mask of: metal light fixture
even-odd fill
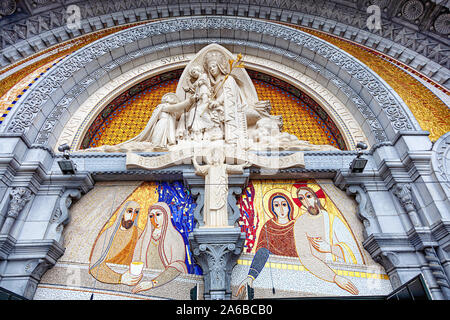
[[[64,160],[60,160],[59,159],[58,164],[63,174],[75,174],[76,172],[76,165],[70,158],[69,149],[70,151],[70,146],[66,144],[65,144],[58,146],[58,151],[63,152],[63,154]]]
[[[363,172],[368,161],[368,160],[362,157],[363,151],[361,150],[365,150],[368,148],[367,144],[363,142],[359,142],[356,147],[357,147],[357,152],[358,152],[357,156],[352,162],[350,165],[350,169],[352,173],[361,173]]]

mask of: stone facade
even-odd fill
[[[203,270],[203,277],[187,274],[170,283],[171,287],[161,287],[153,298],[170,298],[170,290],[181,290],[175,298],[188,298],[188,287],[199,286],[200,295],[207,299],[230,299],[251,264],[251,256],[243,254],[244,238],[237,225],[239,210],[236,203],[250,179],[328,179],[346,195],[356,201],[355,208],[359,220],[362,246],[375,264],[381,265],[390,281],[383,289],[383,295],[419,274],[423,275],[434,299],[449,299],[450,262],[448,156],[449,134],[444,135],[433,145],[403,101],[379,76],[355,58],[322,40],[289,27],[251,18],[212,16],[217,10],[200,4],[197,11],[206,15],[187,18],[169,18],[167,6],[159,7],[157,15],[167,19],[122,31],[87,46],[62,61],[25,94],[0,129],[0,286],[28,298],[39,298],[54,294],[66,284],[67,274],[81,273],[85,282],[93,281],[86,275],[88,261],[82,261],[71,270],[69,261],[59,260],[65,253],[65,230],[71,226],[71,209],[100,184],[112,181],[182,181],[196,199],[195,219],[201,225],[203,215],[204,179],[195,175],[193,165],[183,164],[156,170],[126,169],[126,155],[122,153],[74,153],[70,156],[78,168],[74,175],[63,175],[58,165],[63,155],[56,151],[58,142],[77,110],[103,86],[128,71],[167,56],[194,54],[209,43],[215,42],[225,46],[234,53],[248,54],[254,63],[259,59],[269,59],[305,74],[331,92],[353,115],[371,147],[363,156],[369,161],[363,173],[352,173],[348,166],[358,154],[354,147],[349,151],[305,151],[304,156],[305,168],[279,169],[274,176],[255,166],[230,180],[228,192],[228,228],[214,232],[199,228],[194,229],[189,240],[194,258]],[[283,265],[297,265],[288,277],[294,277],[302,271],[297,260],[287,261],[271,256],[269,262],[281,265],[261,272],[261,296],[271,296],[267,280],[282,273]],[[296,18],[287,10],[266,10],[262,7],[238,6],[227,11],[259,12],[284,20],[288,14],[291,21]],[[404,18],[424,23],[419,5],[409,1],[401,7]],[[97,284],[110,299],[118,296],[109,287]],[[290,296],[288,285],[280,289],[283,295]],[[437,59],[445,72],[448,63]],[[110,20],[125,22],[122,15]],[[438,21],[435,32],[444,31]],[[154,156],[160,153],[140,153],[144,156]],[[382,2],[392,8],[394,2]],[[131,293],[122,298],[135,298]]]

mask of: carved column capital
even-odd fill
[[[406,208],[408,206],[414,206],[413,199],[412,200],[411,185],[409,184],[397,184],[395,188],[394,189],[394,194],[399,200],[402,206]]]
[[[24,187],[15,187],[10,193],[10,199],[6,216],[6,219],[4,223],[0,233],[7,235],[10,231],[15,221],[25,206],[28,201],[32,198],[32,192],[28,188]]]
[[[208,300],[225,299],[231,299],[231,272],[242,250],[245,238],[245,234],[241,233],[239,228],[224,228],[222,229],[200,228],[194,230],[190,237],[191,246],[196,261],[203,270],[205,290],[205,294],[204,298]]]

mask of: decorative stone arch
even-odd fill
[[[19,134],[38,145],[55,146],[56,138],[73,112],[97,90],[100,86],[131,69],[154,59],[176,54],[197,52],[201,47],[212,42],[216,42],[225,46],[233,52],[265,57],[303,72],[324,85],[338,97],[355,116],[372,144],[394,139],[398,131],[407,131],[420,130],[418,123],[401,98],[376,74],[349,54],[330,44],[313,36],[289,27],[253,19],[222,17],[196,17],[171,19],[147,24],[122,31],[99,40],[77,51],[56,65],[52,71],[38,80],[35,86],[22,97],[13,113],[0,130],[12,134]]]

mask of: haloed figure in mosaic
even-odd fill
[[[115,284],[127,282],[130,280],[123,277],[123,275],[112,270],[107,264],[119,264],[128,265],[132,260],[134,248],[138,239],[142,232],[142,230],[138,228],[137,224],[140,208],[140,204],[134,201],[130,201],[125,203],[122,210],[113,223],[105,228],[99,235],[93,247],[90,258],[90,262],[89,273],[95,278],[101,282]]]
[[[181,235],[172,224],[170,209],[166,203],[162,202],[154,203],[149,209],[146,226],[135,247],[132,264],[130,266],[130,270],[126,272],[126,278],[130,279],[127,285],[136,285],[132,290],[133,294],[161,286],[171,281],[177,277],[182,273],[187,273],[187,268],[185,262],[186,251],[183,239]],[[139,279],[130,277],[133,264],[142,263],[142,267],[155,270],[162,270],[161,273],[152,279],[143,281],[138,283],[143,277],[141,272]]]
[[[362,263],[362,258],[359,253],[359,250],[353,236],[344,224],[339,217],[330,215],[321,204],[319,198],[325,198],[325,195],[321,189],[315,191],[303,183],[294,185],[297,190],[297,198],[293,200],[307,212],[299,216],[294,225],[295,245],[299,259],[308,271],[323,280],[337,284],[341,288],[355,295],[359,294],[358,290],[352,282],[347,279],[336,274],[327,263],[337,260],[343,262],[355,264]]]
[[[242,296],[245,292],[247,284],[253,288],[253,282],[258,276],[264,267],[268,259],[270,254],[281,256],[297,257],[297,252],[295,246],[294,234],[293,229],[295,221],[294,212],[294,207],[292,202],[285,190],[281,190],[274,189],[265,194],[263,201],[269,205],[264,208],[269,211],[273,218],[267,221],[262,228],[260,232],[255,257],[254,255],[247,278],[241,283],[236,295]]]

